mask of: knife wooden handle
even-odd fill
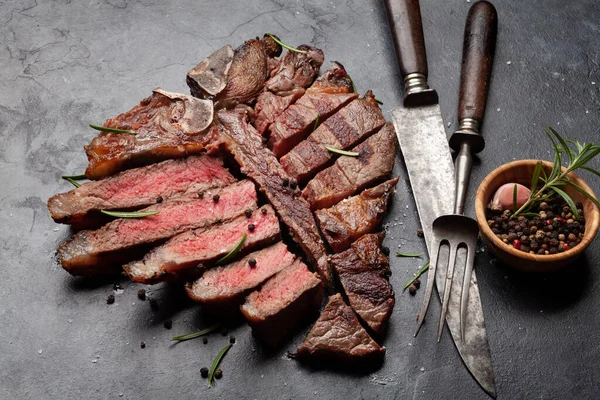
[[[468,12],[464,35],[458,114],[459,121],[469,118],[476,121],[475,127],[477,131],[483,119],[484,115],[495,49],[497,30],[497,14],[493,5],[486,1],[479,1],[472,6]]]

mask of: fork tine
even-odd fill
[[[467,246],[467,260],[463,280],[462,290],[461,294],[460,313],[460,329],[461,341],[464,342],[466,322],[466,317],[468,301],[470,285],[471,277],[474,264],[475,253],[471,247],[472,246]]]
[[[433,291],[433,287],[435,283],[435,279],[440,247],[442,243],[434,243],[430,260],[426,290],[421,309],[416,330],[413,337],[416,337],[419,331],[423,324],[428,308]]]
[[[455,246],[451,243],[449,243],[449,261],[447,269],[446,279],[444,284],[442,310],[439,323],[438,330],[438,344],[440,341],[444,326],[445,318],[447,313],[453,278],[455,267],[457,251],[458,251],[458,246]]]

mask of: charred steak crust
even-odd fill
[[[351,306],[358,315],[376,334],[381,335],[385,330],[395,304],[395,295],[388,278],[391,273],[388,259],[379,249],[379,239],[377,235],[367,234],[361,238],[349,249],[341,253],[331,256],[331,265],[337,274]]]
[[[184,159],[170,160],[140,168],[128,170],[100,181],[84,183],[79,187],[68,192],[55,195],[49,199],[48,206],[51,216],[55,222],[70,224],[76,229],[87,229],[99,227],[110,220],[107,216],[100,214],[100,210],[135,210],[155,204],[158,196],[165,200],[177,197],[184,197],[212,187],[222,187],[235,182],[235,178],[224,168],[221,159],[204,156],[192,156]]]
[[[336,61],[332,61],[331,66],[319,77],[316,80],[307,90],[308,93],[327,93],[331,94],[342,93],[351,93],[354,91],[353,87],[353,83],[342,64]]]
[[[354,146],[380,129],[385,123],[382,113],[371,91],[368,91],[364,98],[354,100],[327,119],[303,141],[296,146],[279,160],[287,173],[301,183],[303,183],[315,174],[329,165],[334,161],[337,155],[327,150],[325,146],[340,149],[347,149]]]
[[[192,198],[168,200],[152,205],[143,211],[159,211],[159,213],[148,217],[137,219],[117,219],[95,231],[83,231],[76,234],[60,246],[58,253],[61,264],[65,270],[75,275],[101,274],[112,269],[110,264],[119,268],[123,263],[134,260],[139,254],[139,250],[147,250],[171,237],[188,230],[208,226],[221,221],[227,221],[257,208],[257,198],[254,185],[249,179],[220,189],[208,190],[201,199],[196,192]],[[211,197],[218,195],[220,199],[215,203]]]
[[[350,150],[359,153],[358,157],[342,156],[330,167],[320,172],[309,182],[303,191],[303,196],[310,204],[313,210],[330,207],[344,199],[368,187],[389,177],[392,170],[398,149],[398,145],[393,126],[388,122],[381,130],[359,145]]]
[[[211,139],[207,135],[207,130],[213,119],[213,103],[209,100],[201,100],[185,94],[167,92],[156,88],[151,95],[129,111],[105,122],[105,127],[137,131],[136,135],[107,132],[101,132],[85,149],[89,162],[85,173],[87,178],[97,180],[114,174],[125,169],[146,165],[160,161],[199,153]]]
[[[267,205],[253,212],[250,218],[242,216],[228,222],[184,232],[173,237],[164,244],[155,248],[144,256],[142,260],[132,262],[124,266],[125,272],[132,281],[151,284],[196,275],[200,272],[199,266],[208,266],[227,254],[234,249],[246,232],[247,236],[237,257],[255,249],[274,242],[280,239],[280,231],[279,222],[271,206]],[[251,223],[254,228],[249,230]]]
[[[296,354],[298,359],[305,361],[326,362],[333,362],[342,367],[366,368],[383,363],[385,348],[375,342],[361,325],[352,309],[346,305],[339,293],[330,297],[320,316],[298,349]]]
[[[253,127],[244,120],[244,115],[237,111],[218,112],[219,128],[219,134],[222,145],[231,153],[240,166],[242,172],[256,183],[275,209],[294,240],[301,248],[311,264],[321,276],[326,286],[331,287],[331,274],[324,245],[317,228],[315,220],[307,202],[301,197],[298,189],[290,187],[290,178],[285,172],[271,151],[264,146],[260,136]]]
[[[245,302],[240,308],[252,328],[254,335],[268,345],[276,346],[300,325],[317,314],[323,299],[324,291],[322,282],[315,274],[310,272],[306,266],[301,260],[297,259],[294,263],[276,274],[263,285],[261,289],[253,292],[247,297]]]
[[[293,263],[295,256],[289,251],[283,242],[278,242],[270,247],[251,253],[236,262],[207,270],[202,277],[186,286],[186,292],[191,299],[200,303],[205,307],[221,309],[230,309],[243,303],[245,296],[272,276]]]
[[[398,178],[394,178],[370,189],[366,189],[359,195],[344,200],[330,208],[315,211],[315,217],[323,235],[333,251],[337,253],[346,250],[356,240],[363,235],[375,231],[379,226],[388,209],[388,203],[394,194]]]

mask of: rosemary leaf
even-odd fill
[[[100,126],[89,124],[90,127],[97,130],[105,132],[117,133],[130,134],[134,135],[138,134],[138,132],[131,130],[125,130]]]
[[[515,214],[517,210],[517,187],[516,183],[513,187],[513,199],[512,210],[513,214]]]
[[[592,201],[599,207],[600,207],[600,201],[592,195],[584,190],[583,188],[573,182],[569,180],[568,183],[570,185],[573,187]]]
[[[70,177],[63,177],[65,176],[61,177],[66,180],[72,184],[77,188],[81,186],[81,184],[79,183],[74,179]]]
[[[136,218],[141,218],[154,215],[159,213],[159,211],[157,210],[148,211],[134,212],[127,212],[115,211],[101,210],[101,213],[114,217],[119,218],[127,218],[131,219]]]
[[[403,287],[403,291],[404,290],[407,288],[417,280],[423,273],[429,269],[430,260],[428,260],[419,270],[415,276]]]
[[[213,325],[200,331],[189,334],[177,336],[176,336],[170,339],[173,341],[177,341],[179,342],[188,340],[200,337],[212,332],[218,329],[220,329],[221,325],[220,323],[217,323]]]
[[[317,114],[313,127],[313,133],[316,130],[319,124],[320,114]]]
[[[335,153],[346,156],[356,157],[360,155],[360,153],[356,152],[347,151],[330,147],[328,146],[324,146],[326,147],[324,148],[333,153]]]
[[[537,186],[542,169],[542,162],[538,161],[534,169],[532,176],[532,180],[530,190],[530,197],[531,199],[533,195],[537,188]]]
[[[569,165],[573,163],[573,155],[569,147],[567,142],[551,127],[548,128],[557,139],[565,151],[562,151],[566,154],[569,161]]]
[[[212,387],[212,384],[214,380],[214,376],[215,372],[221,361],[225,355],[232,346],[232,344],[228,344],[221,350],[213,362],[213,363],[210,370],[208,380],[208,388]]]
[[[83,174],[79,175],[64,175],[60,177],[63,179],[82,180],[87,179],[85,175]]]
[[[576,219],[577,217],[578,219],[579,215],[576,205],[574,201],[567,193],[555,186],[549,186],[549,188],[562,197],[571,209]]]
[[[216,264],[218,265],[222,264],[226,262],[232,258],[239,252],[243,245],[245,241],[247,236],[246,232],[244,232],[243,236],[233,249],[226,255],[219,259]]]
[[[301,50],[298,49],[288,45],[283,42],[276,36],[272,34],[268,33],[268,36],[272,38],[275,42],[282,46],[282,47],[294,52],[305,54],[307,54],[307,51]]]
[[[406,253],[398,252],[397,251],[396,256],[401,257],[422,257],[423,255],[424,254],[412,253]]]
[[[378,104],[383,105],[384,103],[382,101],[376,98],[374,99]]]

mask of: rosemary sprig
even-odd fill
[[[297,49],[297,48],[290,46],[281,41],[278,37],[272,34],[268,33],[267,35],[272,38],[275,42],[282,46],[282,47],[294,52],[305,54],[307,54],[307,51]]]
[[[423,273],[429,269],[430,260],[428,260],[419,270],[415,276],[407,283],[405,285],[403,288],[404,291],[407,288],[417,280]]]
[[[313,127],[313,133],[316,130],[319,124],[320,116],[320,114],[317,114]]]
[[[77,188],[81,186],[81,184],[77,182],[77,181],[70,177],[61,177],[64,179],[69,182]]]
[[[101,210],[101,213],[114,217],[119,218],[126,218],[130,219],[137,218],[141,218],[158,214],[160,212],[157,210],[148,211],[134,212],[127,212],[115,211]]]
[[[380,100],[376,98],[373,99],[379,104],[382,105],[385,104]]]
[[[179,342],[197,338],[203,336],[216,330],[220,328],[222,324],[218,323],[217,323],[213,325],[200,331],[189,334],[177,336],[176,336],[170,339],[173,341],[177,341]]]
[[[119,133],[137,135],[138,133],[137,131],[129,130],[125,130],[101,126],[90,124],[89,125],[90,127],[96,130],[102,131],[104,132]]]
[[[600,176],[600,172],[588,166],[587,163],[600,153],[600,146],[593,143],[582,144],[577,141],[566,140],[551,127],[543,131],[547,135],[551,142],[554,150],[554,160],[550,174],[547,174],[542,167],[542,162],[538,161],[532,174],[532,182],[530,195],[527,201],[517,210],[513,213],[512,218],[529,213],[534,205],[548,198],[553,192],[560,196],[568,205],[576,218],[579,217],[576,204],[568,193],[560,188],[568,185],[572,187],[599,206],[600,202],[595,197],[573,182],[568,176],[569,173],[579,169],[583,169]],[[568,162],[567,167],[562,171],[562,163],[565,156]],[[539,181],[543,182],[541,188],[537,189]]]
[[[245,231],[242,237],[233,249],[227,254],[218,260],[216,263],[218,265],[222,264],[226,262],[232,258],[239,252],[245,242],[247,235]]]
[[[232,346],[232,344],[228,344],[221,350],[213,362],[213,363],[210,370],[208,380],[208,388],[212,387],[212,383],[214,382],[214,375],[217,368],[223,358]]]
[[[347,151],[330,147],[328,146],[324,146],[327,150],[333,153],[335,153],[346,156],[356,157],[360,155],[360,153],[356,152]]]
[[[76,188],[81,186],[82,185],[75,181],[80,180],[86,179],[86,176],[82,174],[83,175],[65,175],[61,176],[61,178],[69,182],[75,186]]]
[[[401,257],[422,257],[423,255],[424,254],[414,253],[408,253],[396,252],[396,256]]]

